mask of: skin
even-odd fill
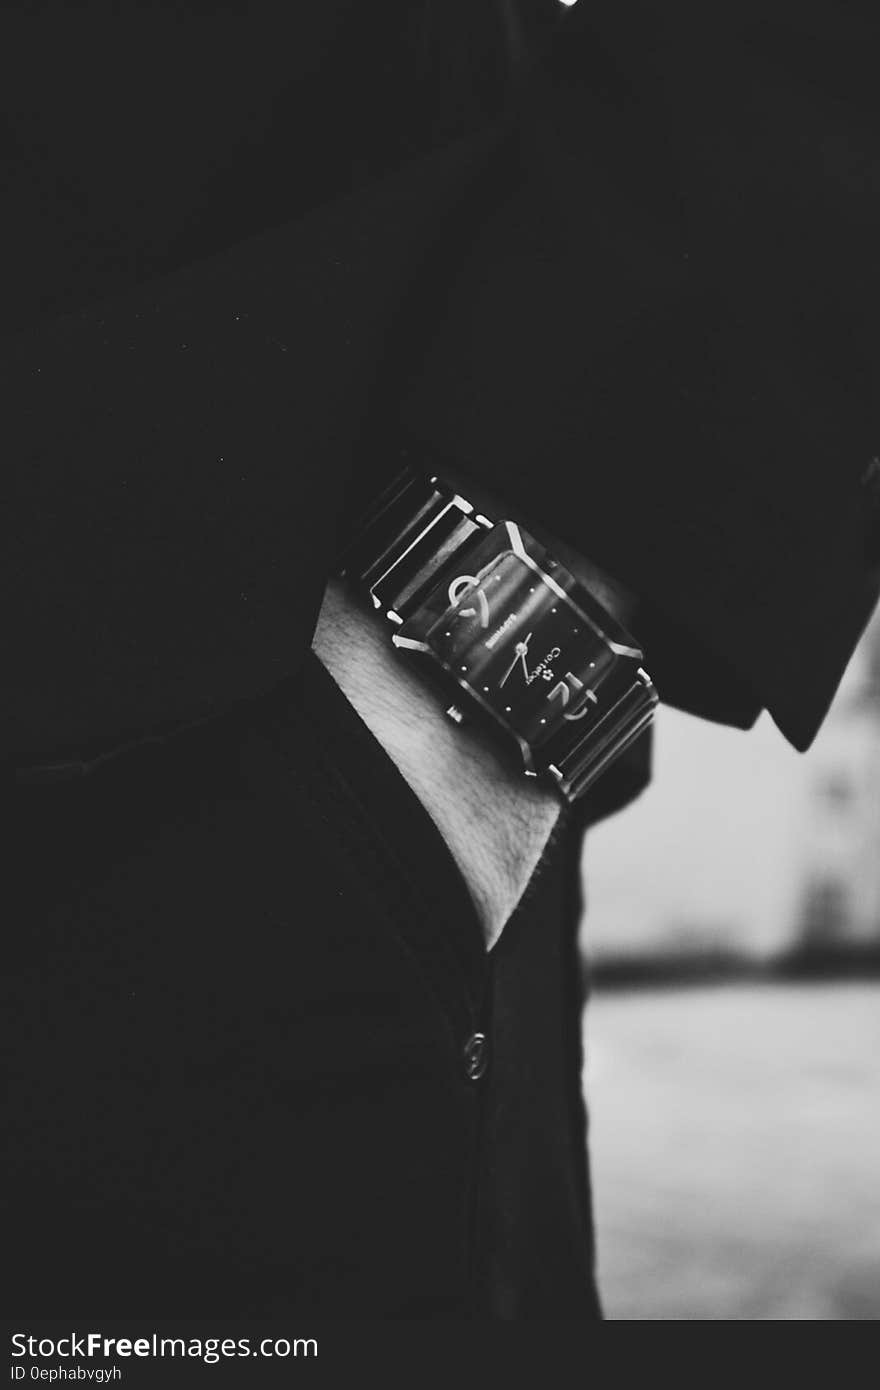
[[[523,776],[512,758],[507,762],[470,727],[453,725],[444,712],[445,701],[407,663],[406,655],[392,646],[387,626],[337,579],[329,580],[312,644],[316,654],[422,803],[439,830],[459,868],[476,907],[487,951],[492,949],[521,898],[560,819],[563,804],[554,790]],[[623,623],[630,622],[636,600],[623,586],[582,558],[462,479],[449,479],[489,517],[518,520],[557,555]]]

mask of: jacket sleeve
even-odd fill
[[[661,695],[698,712],[747,726],[764,704],[798,747],[810,742],[875,598],[877,437],[875,320],[878,303],[878,122],[871,60],[878,23],[817,2],[777,21],[778,7],[657,6],[628,0],[615,7],[583,4],[564,16],[544,66],[525,84],[514,124],[499,120],[411,159],[395,173],[186,268],[4,339],[3,679],[0,758],[17,766],[78,757],[224,710],[294,674],[308,646],[340,515],[386,442],[405,431],[429,454],[449,455],[644,596],[644,635]]]
[[[4,662],[0,760],[16,769],[39,767],[63,774],[119,746],[222,712],[294,675],[308,649],[335,543],[337,514],[352,471],[355,450],[394,316],[448,217],[499,139],[498,126],[462,138],[351,196],[340,196],[287,224],[119,295],[33,326],[2,341],[5,483],[2,595]]]
[[[498,179],[497,200],[466,255],[405,399],[404,418],[414,436],[457,460],[643,595],[646,646],[662,697],[706,715],[747,726],[764,705],[798,749],[810,744],[876,598],[878,539],[878,315],[880,299],[880,109],[873,65],[880,41],[880,21],[862,6],[657,4],[626,0],[616,5],[584,3],[567,13],[546,62],[527,84],[520,103],[518,139]]]

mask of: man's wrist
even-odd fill
[[[340,561],[348,585],[392,625],[391,642],[445,695],[447,716],[459,725],[474,722],[489,743],[507,742],[526,777],[552,784],[564,801],[575,802],[650,725],[657,698],[637,641],[619,616],[633,613],[633,596],[621,585],[567,545],[560,545],[529,517],[447,467],[438,476],[408,468],[391,480],[362,518]]]

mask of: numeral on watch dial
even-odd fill
[[[597,704],[597,697],[592,689],[585,688],[584,684],[570,670],[553,688],[548,695],[549,700],[559,699],[563,712],[563,718],[570,721],[579,720],[587,713],[590,702]],[[567,708],[573,696],[574,704]]]
[[[479,615],[482,626],[485,630],[489,626],[490,616],[489,604],[485,594],[479,586],[479,582],[475,576],[463,575],[457,577],[449,584],[448,591],[449,601],[451,605],[457,604],[462,594],[470,587],[475,588],[475,596],[479,606]],[[477,616],[477,609],[470,607],[458,609],[455,617],[468,617]]]

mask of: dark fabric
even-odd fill
[[[880,452],[880,366],[875,329],[880,300],[880,114],[870,57],[880,44],[880,18],[856,5],[706,5],[628,0],[579,4],[568,16],[550,60],[525,97],[492,212],[482,221],[432,325],[431,341],[403,405],[403,416],[423,441],[455,456],[646,598],[641,632],[663,698],[746,725],[764,704],[799,749],[810,743],[877,594],[870,554],[878,520],[868,484],[871,458]]]
[[[652,667],[664,698],[746,726],[764,704],[799,748],[811,739],[875,597],[878,271],[878,118],[872,62],[880,20],[852,5],[582,4],[560,15],[554,0],[529,0],[541,61],[505,96],[495,5],[362,7],[343,0],[313,8],[130,4],[7,6],[2,14],[7,210],[3,225],[4,400],[3,615],[3,757],[28,763],[225,709],[295,673],[308,640],[340,510],[357,481],[389,469],[404,429],[511,497],[640,593]],[[446,43],[425,70],[431,39]]]
[[[22,904],[4,951],[2,1022],[7,1085],[0,1198],[5,1257],[3,1306],[9,1316],[248,1316],[310,1312],[330,1317],[595,1316],[580,1082],[579,1003],[572,990],[577,913],[569,899],[570,861],[564,837],[496,953],[487,960],[468,892],[439,834],[392,764],[313,657],[297,686],[158,747],[132,752],[85,779],[34,790],[19,811],[12,857]],[[477,1029],[490,1034],[489,1067],[480,1080],[468,1079],[464,1049]]]
[[[581,876],[581,838],[572,823],[560,826],[521,904],[492,953],[492,1067],[484,1119],[476,1271],[478,1298],[492,1317],[594,1318],[601,1316],[593,1276],[593,1235],[582,1083],[582,971],[577,943],[582,913]]]
[[[88,776],[8,791],[15,833],[5,908],[12,1103],[4,1130],[7,1269],[15,1269],[22,1310],[99,1299],[102,1310],[249,1312],[334,1298],[334,1310],[470,1311],[469,1280],[494,1311],[594,1305],[586,1276],[586,1183],[567,1162],[582,1118],[570,1084],[577,1053],[555,1028],[518,1040],[511,1019],[550,1015],[571,965],[571,940],[511,927],[496,967],[507,999],[495,998],[499,1079],[523,1075],[515,1049],[533,1043],[532,1097],[563,1147],[503,1171],[492,1157],[517,1129],[514,1103],[460,1079],[462,1035],[480,1021],[482,970],[448,861],[423,840],[412,856],[459,901],[439,918],[430,895],[393,897],[350,790],[315,761],[322,744],[290,728],[324,579],[345,517],[414,443],[511,499],[638,592],[646,661],[665,700],[746,727],[764,705],[798,748],[812,739],[875,598],[878,539],[878,20],[857,6],[586,1],[562,15],[552,0],[527,0],[534,65],[511,43],[517,86],[505,81],[499,11],[489,0],[427,5],[332,0],[319,6],[22,3],[1,13],[5,217],[1,236],[3,425],[1,759],[5,765],[85,764],[121,744],[149,740]],[[611,809],[645,781],[644,748],[586,813]],[[548,1232],[505,1225],[513,1206],[542,1194]],[[513,1263],[488,1278],[473,1253],[495,1241]],[[496,1197],[475,1208],[473,1180],[482,1162]],[[29,1212],[52,1234],[52,1261],[25,1222]]]

